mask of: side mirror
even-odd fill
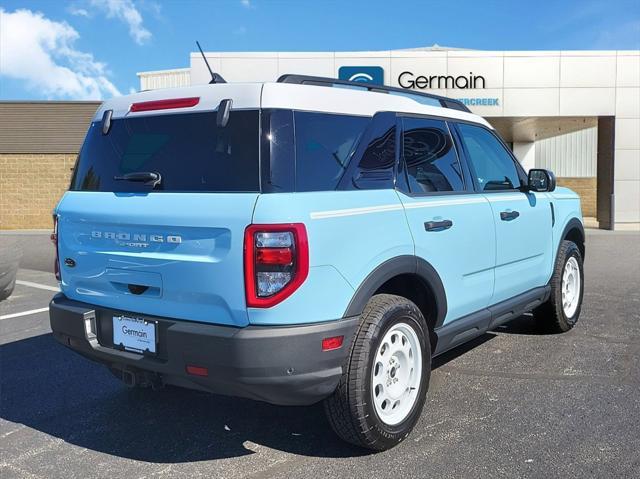
[[[232,105],[232,99],[223,99],[219,104],[217,113],[216,122],[218,127],[225,128],[229,120],[229,116]]]
[[[530,169],[528,175],[528,184],[527,186],[529,191],[544,192],[551,192],[555,190],[556,186],[556,178],[552,171],[545,169]]]

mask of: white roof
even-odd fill
[[[113,98],[103,103],[96,113],[94,120],[99,120],[105,110],[113,109],[113,118],[165,114],[184,112],[215,110],[221,100],[229,98],[233,100],[232,109],[275,108],[370,116],[380,111],[423,114],[475,122],[491,128],[490,124],[480,116],[463,111],[424,104],[408,96],[394,95],[353,89],[271,82],[269,83],[227,83],[154,90]],[[166,99],[187,98],[200,97],[199,103],[194,107],[146,112],[129,112],[132,103]]]

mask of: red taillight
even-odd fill
[[[160,100],[149,101],[133,103],[130,108],[130,112],[138,112],[169,109],[192,107],[198,104],[200,99],[199,97],[190,97],[188,98],[184,98]]]
[[[322,351],[329,351],[338,349],[343,345],[344,336],[338,336],[334,337],[330,337],[322,339]]]
[[[293,262],[293,252],[291,248],[258,248],[256,251],[256,262],[260,264],[288,265]]]
[[[208,368],[199,366],[191,365],[187,365],[186,368],[186,372],[191,375],[205,377],[209,376],[208,375]]]
[[[54,271],[56,279],[59,281],[61,280],[59,259],[58,246],[58,217],[54,213],[53,218],[53,231],[50,236],[50,238],[54,246],[55,250],[55,254]]]
[[[266,308],[276,305],[291,295],[305,280],[308,274],[309,266],[309,250],[305,224],[293,223],[291,224],[259,225],[249,225],[245,231],[244,258],[246,301],[248,307],[255,307]]]

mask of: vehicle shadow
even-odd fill
[[[489,332],[483,334],[480,336],[471,340],[435,357],[432,361],[432,370],[435,370],[443,366],[461,356],[489,341],[495,338],[495,334]]]
[[[49,333],[0,346],[0,417],[7,421],[24,425],[83,448],[130,459],[158,463],[175,463],[201,461],[250,455],[262,446],[306,456],[325,457],[348,457],[366,455],[368,451],[348,445],[337,438],[326,421],[321,403],[308,407],[279,407],[255,401],[213,395],[207,393],[170,387],[158,391],[129,389],[111,375],[105,367],[87,360],[58,344]]]
[[[536,321],[531,313],[527,313],[516,318],[505,324],[500,326],[493,331],[507,334],[526,335],[554,335],[558,333],[547,331],[540,322]]]
[[[500,326],[493,330],[487,332],[476,338],[458,346],[434,358],[432,365],[432,369],[436,369],[459,357],[489,341],[497,337],[497,333],[521,335],[553,335],[558,333],[546,331],[533,317],[532,313],[527,313],[516,318]]]
[[[49,333],[0,345],[0,417],[6,421],[27,426],[80,447],[124,458],[157,463],[193,462],[250,455],[262,446],[304,456],[340,458],[366,455],[371,452],[344,443],[334,434],[325,418],[322,404],[305,407],[279,407],[251,400],[213,395],[209,393],[169,387],[157,392],[147,389],[129,389],[111,375],[105,367],[84,358],[58,344]],[[436,358],[433,364],[434,370],[497,336],[493,333],[487,333]],[[519,319],[509,326],[514,334],[527,334],[524,324],[519,325]]]

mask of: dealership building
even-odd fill
[[[485,117],[498,130],[525,168],[544,167],[555,171],[560,183],[575,189],[582,197],[584,214],[592,224],[608,229],[640,229],[640,51],[482,51],[436,47],[372,52],[206,52],[205,56],[212,69],[230,82],[251,82],[274,81],[283,74],[292,73],[376,83],[434,93],[462,100],[472,111]],[[191,52],[189,68],[144,72],[138,73],[141,90],[208,83],[211,77],[201,53]]]
[[[434,93],[462,100],[472,111],[487,118],[510,146],[525,168],[544,167],[556,172],[559,184],[569,186],[580,194],[587,225],[608,229],[640,229],[640,51],[478,51],[435,46],[414,49],[367,52],[206,52],[206,57],[213,70],[230,82],[274,81],[283,74],[294,73],[382,84]],[[99,102],[0,102],[0,229],[50,228],[51,210],[68,185],[74,162],[86,130]],[[200,52],[191,52],[188,68],[138,73],[141,90],[209,83],[210,75]]]

